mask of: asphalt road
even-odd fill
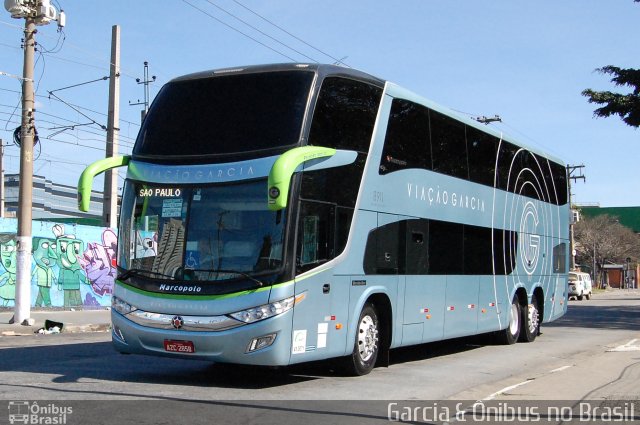
[[[405,422],[430,423],[434,402],[443,409],[447,403],[477,401],[510,403],[525,400],[640,400],[640,292],[610,291],[583,301],[570,301],[569,313],[559,321],[543,326],[543,334],[532,344],[521,343],[511,346],[493,345],[483,336],[422,345],[392,351],[390,368],[376,368],[370,375],[358,378],[341,376],[328,362],[278,369],[217,365],[202,361],[188,361],[120,354],[111,349],[109,333],[100,333],[0,338],[0,401],[41,400],[40,405],[75,406],[73,413],[65,416],[66,423],[190,423],[385,423],[394,415],[401,418],[402,408],[389,403],[393,400],[422,404],[422,418],[404,415]],[[639,419],[640,404],[631,418]],[[0,409],[0,424],[6,419]],[[211,422],[212,415],[223,420]]]

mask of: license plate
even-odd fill
[[[195,353],[195,349],[194,345],[192,341],[174,340],[164,340],[164,345],[165,351],[171,352],[186,353]]]

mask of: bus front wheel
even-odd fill
[[[379,319],[374,305],[370,303],[366,303],[361,312],[357,323],[354,347],[352,354],[348,359],[349,360],[348,367],[351,374],[359,376],[365,375],[371,372],[376,362],[380,347],[380,336]]]
[[[520,326],[521,318],[521,307],[517,295],[513,299],[510,307],[509,314],[509,323],[506,329],[499,331],[498,336],[499,340],[504,344],[509,345],[513,344],[517,342],[520,334],[521,324]]]

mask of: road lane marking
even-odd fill
[[[551,370],[550,373],[554,373],[562,371],[570,368],[574,366],[572,365],[567,365],[565,366],[564,366]]]
[[[536,378],[532,378],[525,381],[504,388],[482,399],[482,401],[489,401],[500,395],[519,387],[527,384],[534,381],[535,379]]]
[[[640,351],[640,346],[636,345],[633,345],[639,340],[637,339],[633,339],[626,344],[607,350],[607,352],[625,352],[636,351]]]

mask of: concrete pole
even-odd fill
[[[110,75],[108,117],[107,132],[106,157],[112,157],[118,154],[119,109],[120,95],[120,27],[115,24],[112,28],[111,58]],[[106,226],[113,228],[117,228],[117,199],[118,175],[117,170],[112,169],[105,172],[104,182],[103,203],[103,220]]]
[[[33,175],[33,150],[35,135],[35,115],[33,81],[36,25],[33,17],[27,17],[25,22],[24,41],[24,59],[22,89],[21,151],[20,160],[20,171],[17,242],[15,308],[13,322],[22,324],[30,319],[31,293],[32,234],[32,197]]]
[[[0,137],[0,218],[5,218],[5,199],[4,178],[3,158],[4,152],[4,144],[3,146],[4,141]]]

